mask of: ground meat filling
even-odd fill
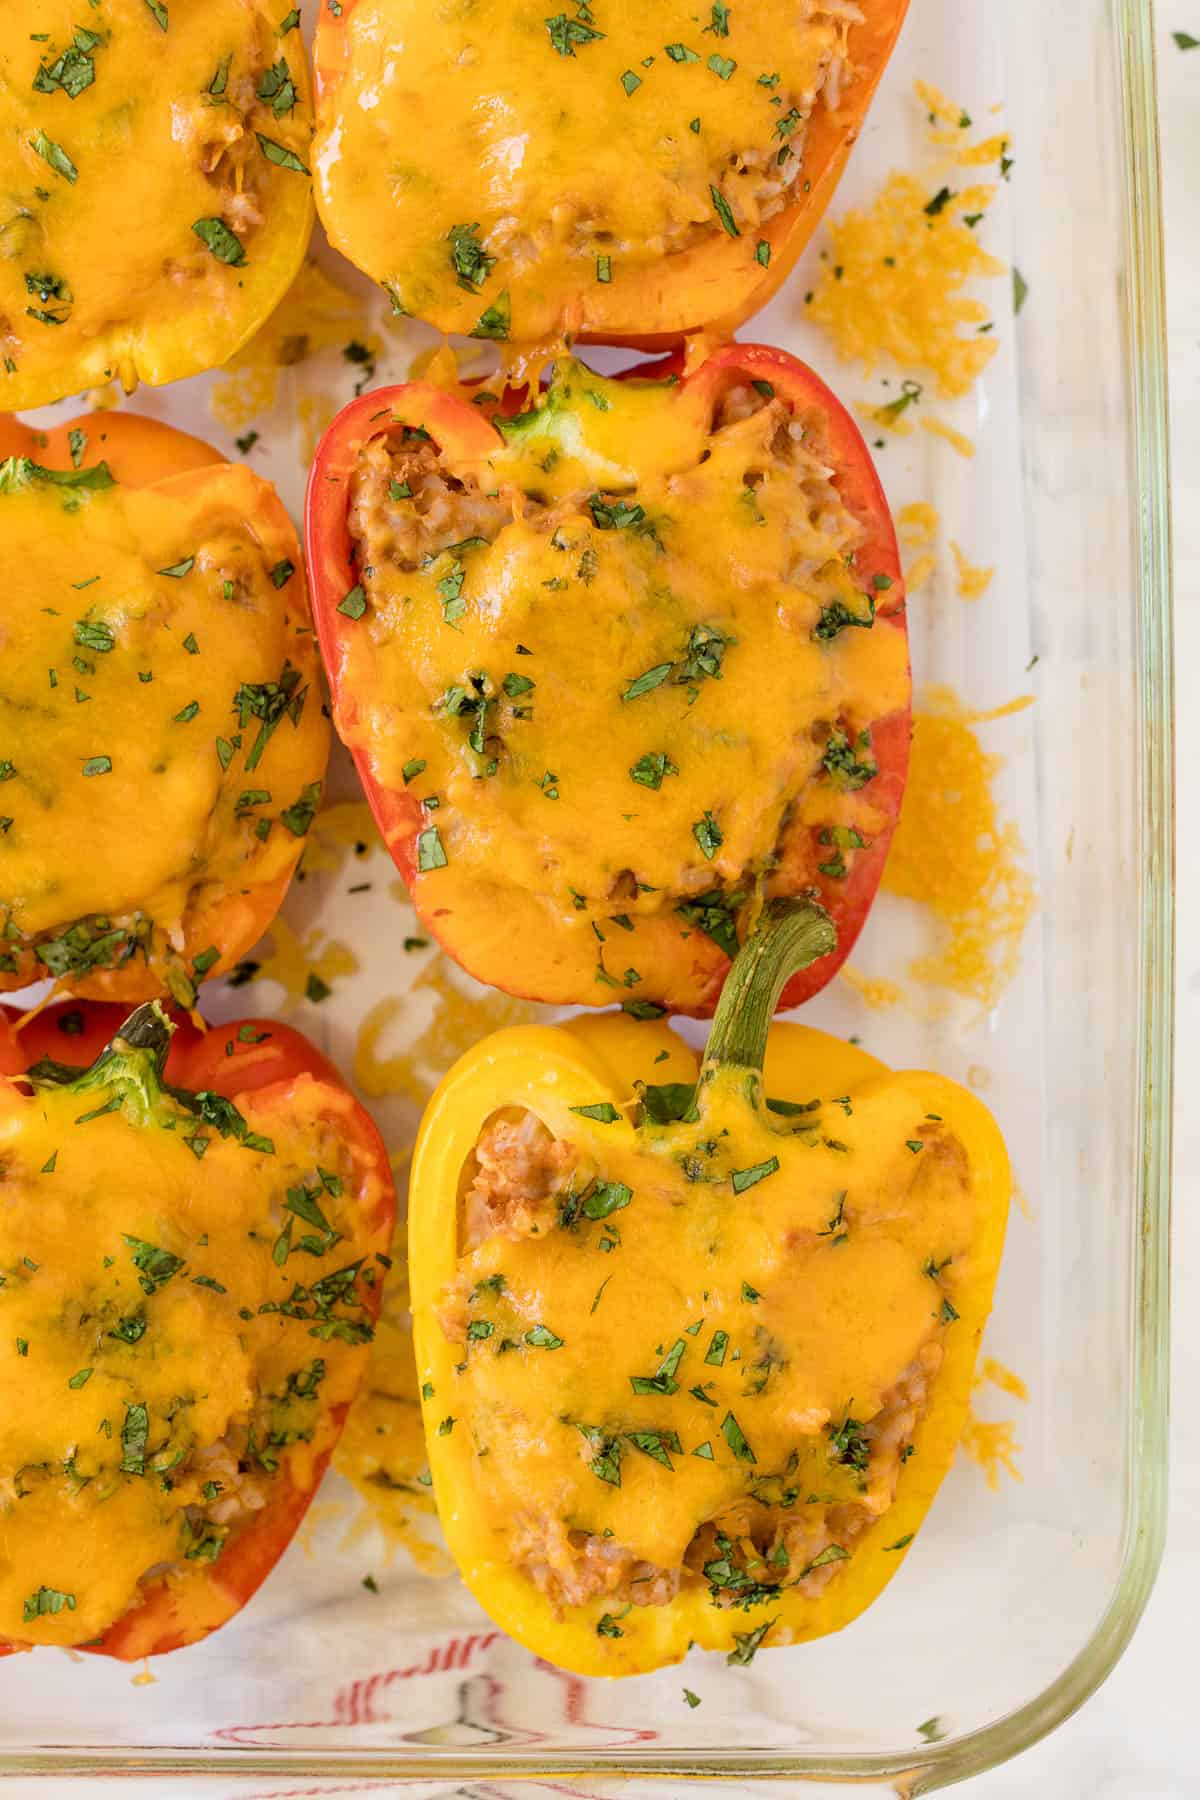
[[[515,516],[514,498],[501,492],[485,493],[469,474],[453,474],[443,463],[438,448],[423,430],[404,427],[363,444],[352,482],[348,524],[366,578],[388,564],[407,572],[428,566],[439,554],[475,537],[491,544]],[[864,529],[840,498],[826,440],[823,414],[811,407],[796,415],[779,399],[765,395],[748,380],[737,380],[725,389],[718,402],[712,424],[713,436],[747,437],[746,486],[755,487],[769,476],[791,478],[799,489],[797,513],[807,527],[832,537],[844,556],[862,543]],[[519,508],[523,522],[550,535],[571,520],[590,517],[587,504],[593,486],[582,481],[578,494],[549,506],[522,495]],[[786,575],[799,584],[812,579],[820,566],[799,556]],[[760,453],[761,421],[750,430],[746,423],[768,409],[772,426],[766,459]],[[687,472],[673,480],[681,499],[687,499]]]
[[[294,110],[297,99],[285,58],[270,65],[260,46],[255,46],[252,61],[239,68],[237,57],[219,71],[224,83],[220,93],[210,92],[197,100],[180,98],[171,103],[173,139],[190,148],[198,166],[214,190],[214,211],[245,247],[265,222],[267,189],[271,166],[259,141],[260,134],[275,143]]]
[[[614,1539],[573,1529],[545,1515],[519,1515],[512,1523],[511,1552],[515,1566],[560,1610],[603,1597],[617,1605],[652,1606],[669,1604],[683,1588],[705,1586],[715,1604],[741,1609],[768,1602],[780,1592],[793,1587],[810,1600],[816,1598],[835,1577],[857,1541],[892,1505],[908,1445],[927,1405],[943,1354],[940,1344],[929,1343],[885,1395],[882,1409],[868,1422],[840,1421],[825,1427],[835,1459],[861,1470],[861,1498],[838,1505],[767,1506],[750,1498],[697,1529],[680,1568],[664,1568],[641,1559]]]
[[[464,1207],[462,1245],[467,1252],[495,1236],[512,1241],[545,1234],[557,1222],[560,1200],[572,1187],[579,1170],[579,1158],[572,1146],[555,1138],[532,1112],[523,1112],[514,1120],[500,1115],[486,1127],[476,1147]]]
[[[944,1355],[942,1343],[931,1338],[883,1395],[880,1409],[868,1419],[807,1414],[798,1424],[799,1437],[809,1446],[820,1444],[831,1469],[852,1473],[854,1497],[837,1500],[809,1494],[803,1475],[792,1489],[786,1477],[766,1477],[760,1497],[752,1492],[698,1527],[679,1566],[665,1567],[646,1560],[610,1536],[586,1532],[542,1511],[514,1513],[510,1525],[510,1552],[513,1563],[559,1612],[602,1597],[620,1606],[665,1606],[683,1589],[706,1587],[714,1605],[747,1609],[793,1587],[812,1600],[822,1593],[861,1537],[891,1509],[917,1427],[927,1411]],[[512,1241],[543,1233],[562,1221],[563,1199],[584,1190],[588,1176],[572,1146],[555,1138],[532,1112],[513,1113],[488,1122],[465,1173],[465,1217],[460,1242],[464,1254],[495,1237]],[[472,1278],[464,1271],[444,1300],[439,1316],[446,1337],[465,1345]]]
[[[398,433],[373,439],[362,447],[352,485],[349,526],[365,574],[388,563],[410,572],[427,564],[442,551],[471,537],[492,541],[513,517],[511,502],[484,493],[472,479],[457,477],[442,465],[439,451],[425,432],[402,427]]]

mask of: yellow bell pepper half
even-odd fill
[[[312,114],[309,74],[296,11],[261,0],[105,0],[99,11],[67,0],[30,0],[0,9],[0,408],[23,410],[116,378],[129,390],[141,379],[155,386],[219,365],[256,331],[288,289],[302,261],[314,215],[309,167]]]
[[[417,1358],[434,1490],[449,1546],[475,1598],[514,1639],[555,1664],[580,1673],[625,1677],[680,1660],[693,1643],[745,1665],[759,1649],[810,1640],[848,1624],[874,1600],[903,1561],[956,1451],[1002,1250],[1010,1189],[1008,1158],[996,1123],[976,1098],[936,1073],[894,1073],[864,1052],[802,1025],[769,1026],[775,997],[795,968],[828,951],[833,927],[812,901],[774,902],[733,965],[702,1062],[665,1025],[609,1016],[498,1032],[466,1055],[442,1082],[424,1118],[413,1167],[410,1254]]]

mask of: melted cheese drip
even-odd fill
[[[928,1076],[886,1076],[857,1090],[851,1103],[826,1102],[801,1140],[769,1126],[745,1105],[743,1073],[728,1070],[710,1087],[700,1123],[638,1132],[575,1131],[566,1108],[592,1099],[582,1091],[554,1096],[551,1128],[580,1145],[584,1171],[626,1186],[632,1198],[608,1218],[513,1241],[495,1234],[461,1257],[455,1295],[443,1309],[466,1367],[432,1399],[430,1419],[444,1415],[475,1449],[476,1480],[487,1485],[495,1546],[548,1516],[591,1534],[605,1533],[656,1566],[678,1567],[699,1524],[746,1500],[749,1483],[786,1484],[836,1506],[858,1501],[882,1514],[892,1497],[882,1476],[878,1491],[831,1451],[829,1431],[848,1415],[870,1420],[897,1379],[947,1331],[967,1331],[941,1304],[965,1299],[958,1282],[982,1227],[967,1152],[948,1124],[931,1118]],[[596,1474],[597,1443],[588,1433],[619,1444],[620,1486]],[[675,1350],[679,1352],[666,1395],[632,1390]],[[629,1440],[630,1432],[668,1435],[666,1463]],[[563,1342],[539,1348],[539,1327]],[[729,1177],[743,1170],[732,1204]]]
[[[167,1566],[173,1586],[203,1584],[213,1568],[212,1556],[188,1555],[231,1501],[252,1509],[269,1502],[275,1481],[305,1487],[335,1434],[328,1414],[351,1399],[363,1371],[362,1316],[354,1290],[331,1313],[348,1321],[348,1341],[314,1327],[311,1303],[297,1316],[257,1310],[347,1266],[371,1247],[363,1222],[379,1202],[378,1174],[365,1166],[345,1134],[349,1098],[300,1075],[289,1092],[286,1113],[247,1096],[239,1105],[248,1127],[273,1142],[273,1155],[220,1136],[165,1095],[148,1118],[136,1095],[108,1112],[113,1090],[40,1089],[32,1101],[0,1083],[0,1156],[6,1199],[0,1226],[0,1639],[61,1645],[88,1642],[131,1609],[146,1571]],[[299,1245],[314,1229],[285,1211],[285,1195],[303,1184],[341,1240],[313,1255]],[[147,1250],[182,1260],[165,1278]],[[279,1236],[290,1218],[292,1248],[277,1261]],[[56,1607],[35,1601],[42,1589],[71,1598]],[[246,1451],[246,1429],[253,1423],[262,1456]],[[215,1479],[222,1487],[210,1500],[203,1488]],[[188,1138],[207,1140],[201,1156]]]
[[[308,260],[267,322],[227,364],[210,391],[209,404],[216,419],[231,430],[241,430],[259,414],[274,406],[287,371],[297,369],[316,354],[357,342],[376,357],[382,342],[373,330],[359,297],[316,263]]]
[[[851,791],[822,766],[835,721],[850,736],[908,703],[905,636],[885,623],[819,640],[814,627],[835,600],[861,618],[869,608],[848,556],[858,542],[858,524],[837,505],[797,505],[797,481],[774,465],[767,408],[712,436],[690,390],[605,381],[569,364],[570,407],[517,434],[481,475],[483,489],[498,488],[513,515],[490,544],[441,553],[411,573],[375,556],[363,574],[371,609],[347,634],[338,727],[351,748],[365,749],[380,785],[420,798],[447,865],[427,870],[428,904],[479,912],[483,890],[528,894],[571,942],[581,970],[570,997],[599,1005],[640,982],[636,944],[618,918],[674,925],[676,901],[753,880],[769,867],[787,825],[794,857],[816,879],[819,828],[838,826],[872,840],[883,821],[869,792]],[[690,635],[698,625],[725,637],[719,678],[683,674]],[[602,526],[584,498],[599,486],[641,512],[652,530]],[[487,681],[486,737],[502,747],[471,748],[472,717],[447,705],[454,689],[471,697],[473,675]],[[451,587],[466,606],[450,624],[442,610]],[[649,670],[658,674],[643,692],[627,692]],[[657,786],[638,776],[658,758]],[[538,516],[530,495],[559,508]],[[575,381],[599,403],[580,406]]]
[[[332,243],[394,294],[397,305],[447,331],[531,341],[563,331],[581,288],[606,286],[658,266],[666,253],[741,233],[741,252],[752,267],[760,223],[779,210],[782,187],[800,174],[804,128],[833,59],[843,55],[849,23],[815,1],[793,4],[785,26],[774,0],[739,0],[718,35],[690,0],[607,0],[591,29],[564,12],[551,19],[541,0],[482,0],[429,13],[428,0],[358,0],[337,29],[336,67],[323,83],[314,162],[320,213]]]
[[[38,0],[38,4],[6,7],[0,25],[0,131],[3,141],[0,222],[0,405],[16,410],[116,376],[129,388],[141,377],[158,384],[221,363],[250,334],[284,292],[304,252],[311,214],[311,178],[279,163],[284,154],[308,165],[311,129],[306,58],[298,31],[280,39],[275,0],[171,0],[165,30],[145,0],[106,0],[84,7],[71,0]],[[283,58],[292,86],[277,86],[283,110],[258,93]],[[216,239],[216,252],[192,228],[197,221]]]
[[[406,1275],[406,1233],[401,1225],[392,1247],[393,1270],[385,1291],[383,1311],[376,1327],[367,1374],[335,1454],[334,1467],[354,1485],[388,1544],[406,1550],[425,1574],[449,1574],[452,1566],[439,1546],[424,1539],[416,1528],[418,1520],[436,1514],[426,1453]]]
[[[355,1083],[369,1098],[402,1095],[423,1108],[442,1074],[461,1056],[493,1031],[536,1019],[539,1009],[483,988],[465,992],[442,960],[435,958],[415,979],[408,997],[386,996],[374,1004],[363,1019],[356,1038],[353,1067]],[[383,1053],[382,1045],[395,1026],[413,1007],[413,996],[430,994],[433,1003],[428,1025],[414,1037],[407,1051]]]
[[[340,873],[351,851],[357,857],[364,857],[380,842],[373,814],[365,800],[327,804],[315,817],[304,848],[303,862],[304,876]]]
[[[945,930],[944,948],[913,963],[913,977],[991,1005],[1015,972],[1021,939],[1035,905],[1034,884],[1023,864],[1024,851],[1016,826],[1000,822],[990,786],[1000,759],[984,751],[972,726],[1001,714],[968,712],[948,689],[930,692],[923,710],[915,716],[909,778],[904,807],[882,880],[885,891],[927,904]]]
[[[0,842],[0,921],[7,924],[8,971],[16,973],[23,941],[56,940],[78,920],[110,920],[109,930],[128,929],[155,961],[201,957],[212,941],[194,942],[196,930],[217,931],[211,911],[222,896],[283,883],[298,859],[324,771],[329,735],[313,688],[318,670],[301,573],[284,578],[299,549],[270,488],[244,468],[217,465],[203,474],[145,489],[66,489],[37,480],[0,494],[0,640],[6,673],[0,703],[0,811],[7,821]],[[262,695],[292,664],[297,718],[279,717],[254,761],[263,719],[248,711],[242,724],[235,698],[244,685]],[[124,938],[104,953],[47,951],[36,971],[26,958],[26,978],[114,963],[127,946]]]

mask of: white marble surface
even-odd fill
[[[1200,1791],[1200,1720],[1197,1709],[1195,1630],[1200,1620],[1200,1411],[1196,1398],[1200,1374],[1200,1212],[1195,1203],[1200,1164],[1200,1111],[1195,1098],[1200,1071],[1200,796],[1194,776],[1200,768],[1200,411],[1200,213],[1195,186],[1200,169],[1200,48],[1181,53],[1172,40],[1176,30],[1200,37],[1200,0],[1157,0],[1160,106],[1165,197],[1175,538],[1178,815],[1178,926],[1175,1209],[1174,1229],[1171,1517],[1167,1551],[1154,1594],[1130,1648],[1105,1686],[1071,1721],[1020,1759],[957,1790],[975,1800],[1193,1800]]]
[[[1172,1511],[1167,1553],[1154,1595],[1132,1645],[1102,1690],[1055,1734],[1014,1762],[956,1790],[975,1800],[1192,1800],[1200,1793],[1200,1735],[1197,1700],[1195,1627],[1200,1621],[1200,1343],[1200,1210],[1194,1202],[1200,1163],[1200,1109],[1193,1098],[1200,1079],[1200,783],[1186,778],[1200,769],[1200,588],[1200,203],[1200,48],[1181,53],[1172,40],[1176,30],[1200,37],[1200,0],[1158,0],[1159,77],[1165,193],[1175,535],[1179,801],[1179,943],[1177,993],[1176,1205],[1174,1230]],[[223,1800],[224,1783],[171,1784],[172,1800]],[[115,1784],[70,1783],[71,1795],[109,1794]],[[29,1794],[65,1793],[67,1783],[34,1783]],[[667,1800],[672,1789],[656,1789]]]

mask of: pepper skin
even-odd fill
[[[298,1032],[272,1021],[240,1021],[203,1033],[149,1003],[127,1019],[111,1005],[57,1006],[23,1024],[0,1010],[0,1150],[7,1194],[0,1231],[0,1654],[50,1643],[132,1661],[198,1641],[245,1606],[287,1547],[319,1484],[366,1366],[396,1206],[386,1150],[372,1123],[325,1060]]]
[[[314,219],[309,166],[312,116],[306,52],[295,23],[283,34],[275,0],[112,0],[82,8],[68,0],[23,0],[0,11],[0,405],[19,411],[116,379],[130,391],[142,380],[158,386],[222,364],[258,329],[289,288],[303,259]]]
[[[957,1449],[1003,1244],[1011,1179],[1004,1145],[993,1119],[973,1096],[935,1073],[893,1073],[863,1051],[796,1024],[768,1025],[787,972],[829,941],[829,919],[809,901],[776,902],[740,954],[721,1000],[702,1065],[667,1027],[608,1016],[499,1032],[465,1055],[439,1086],[424,1117],[413,1165],[409,1239],[416,1350],[430,1463],[440,1519],[463,1579],[500,1628],[547,1661],[586,1675],[631,1676],[681,1659],[693,1643],[745,1665],[759,1648],[798,1643],[842,1628],[870,1605],[902,1563]]]
[[[601,12],[547,15],[541,0],[484,0],[430,17],[426,0],[344,0],[320,9],[314,46],[318,124],[313,161],[318,209],[332,243],[391,294],[393,306],[449,331],[517,343],[591,340],[662,347],[703,326],[727,333],[763,306],[787,276],[829,202],[902,25],[908,0],[862,0],[853,23],[822,8],[785,25],[773,0],[700,10],[686,0],[606,0]]]
[[[316,696],[318,668],[297,536],[273,488],[242,465],[226,465],[209,446],[166,425],[125,413],[84,417],[44,434],[10,419],[0,422],[0,640],[5,644],[0,709],[0,990],[15,990],[48,975],[79,994],[128,1004],[168,993],[188,1007],[200,979],[229,969],[265,932],[281,903],[321,793],[330,736]]]
[[[817,993],[849,954],[880,881],[907,774],[911,695],[902,573],[886,499],[856,425],[813,371],[778,349],[730,344],[679,380],[673,363],[615,382],[565,359],[538,404],[512,417],[422,382],[365,395],[342,411],[321,443],[309,482],[306,533],[315,614],[339,732],[353,754],[377,820],[425,925],[472,975],[510,992],[553,1002],[607,1006],[618,992],[635,1012],[711,1013],[732,954],[765,896],[813,892],[837,923],[837,947],[789,984],[786,1006]]]

